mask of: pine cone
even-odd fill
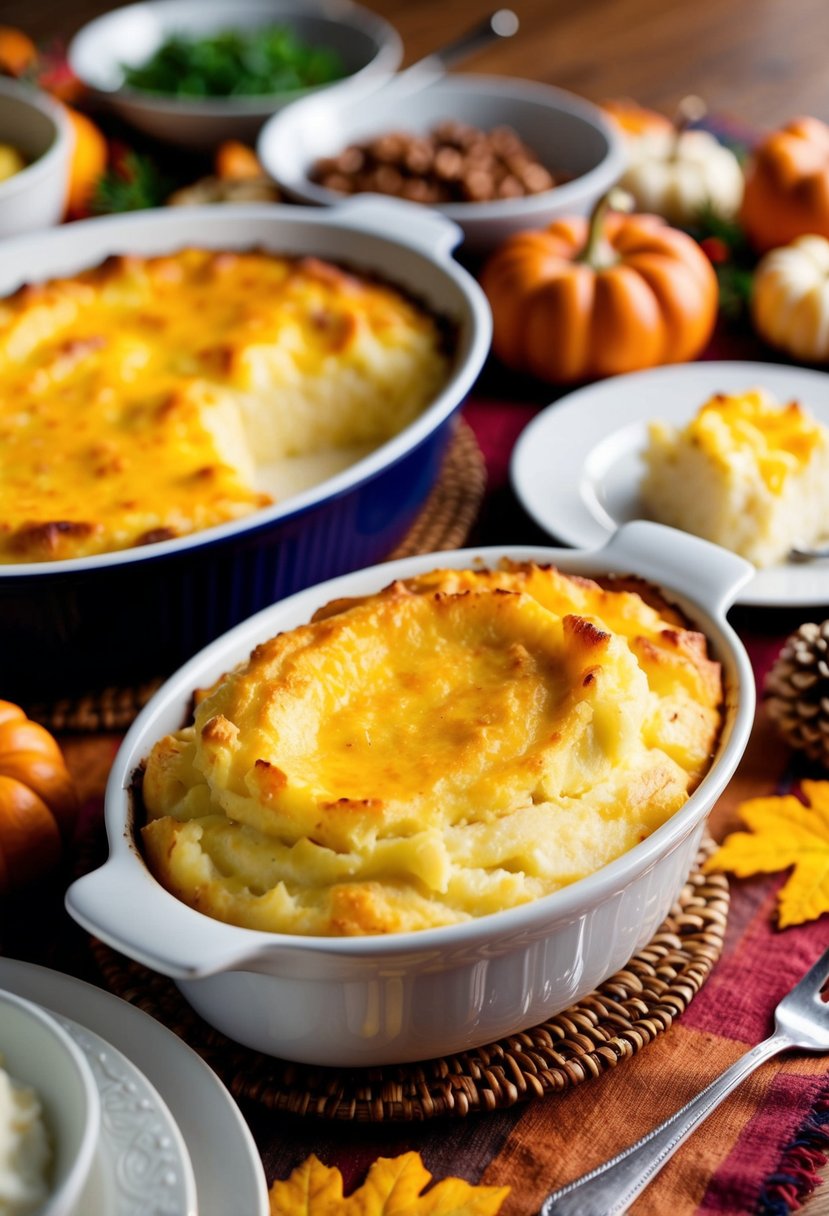
[[[829,768],[829,619],[820,624],[806,622],[786,640],[765,681],[764,698],[769,715],[790,746],[803,750],[809,758]]]

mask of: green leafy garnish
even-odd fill
[[[173,185],[159,170],[153,161],[147,157],[130,151],[126,153],[117,165],[108,169],[98,182],[90,206],[91,213],[99,215],[132,211],[156,207],[164,203]]]
[[[144,64],[137,66],[123,65],[125,84],[130,88],[159,95],[196,98],[270,95],[328,83],[344,76],[345,69],[338,54],[332,49],[307,44],[288,28],[275,26],[246,31],[226,31],[196,39],[174,34]]]

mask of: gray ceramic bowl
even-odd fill
[[[109,11],[81,28],[68,47],[68,59],[73,72],[103,102],[137,128],[157,139],[205,150],[228,138],[253,140],[265,119],[284,105],[315,89],[262,96],[191,99],[156,96],[125,87],[123,65],[141,65],[173,32],[197,37],[229,29],[248,30],[270,25],[285,25],[305,41],[337,50],[347,70],[346,77],[323,88],[341,94],[375,86],[398,68],[403,53],[401,38],[387,21],[350,0],[234,0],[230,5],[218,0],[146,0]]]
[[[330,93],[302,99],[270,118],[259,136],[258,153],[266,170],[289,197],[308,204],[333,205],[344,197],[309,180],[314,162],[370,137],[398,129],[422,134],[449,117],[488,130],[503,124],[512,127],[551,172],[568,175],[572,180],[536,195],[487,202],[442,204],[434,207],[462,228],[466,251],[487,252],[516,230],[541,227],[562,215],[588,212],[599,197],[613,185],[623,169],[624,155],[620,140],[597,107],[565,91],[547,85],[505,77],[462,74],[427,77],[421,87],[418,78],[404,73],[370,94],[336,97]]]
[[[62,107],[42,91],[24,83],[0,78],[0,142],[16,147],[28,163],[24,169],[0,183],[0,237],[12,236],[57,224],[62,215],[66,196],[72,141],[70,125]]]

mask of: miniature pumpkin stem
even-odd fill
[[[615,186],[599,199],[594,207],[589,220],[588,235],[584,246],[574,261],[585,264],[595,269],[602,269],[614,264],[620,259],[604,236],[605,218],[610,209],[628,212],[633,209],[633,199],[628,193]]]
[[[707,106],[703,99],[695,95],[688,95],[679,102],[674,120],[673,146],[670,155],[671,160],[676,161],[679,157],[682,136],[690,129],[693,124],[701,120],[707,111]]]

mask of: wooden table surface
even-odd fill
[[[512,5],[521,22],[518,34],[469,60],[468,70],[514,75],[552,83],[597,101],[624,95],[672,114],[679,100],[691,92],[702,96],[712,111],[728,113],[758,127],[769,127],[803,112],[829,120],[829,73],[826,69],[826,43],[829,32],[829,6],[825,0],[626,0],[517,0]],[[495,4],[474,0],[363,0],[365,6],[387,17],[403,36],[407,63],[422,56],[479,21]],[[21,26],[38,40],[67,39],[90,17],[113,6],[102,0],[2,0],[0,21]],[[232,14],[233,0],[227,0],[226,13]]]
[[[754,128],[770,128],[798,114],[811,114],[829,121],[829,72],[826,65],[829,4],[824,0],[646,0],[516,0],[512,6],[521,21],[517,35],[478,54],[465,65],[466,70],[519,76],[555,84],[595,101],[626,96],[671,114],[682,97],[693,92],[703,97],[712,113],[725,115]],[[408,64],[479,21],[491,8],[479,0],[362,0],[367,7],[389,18],[403,37]],[[78,0],[70,6],[58,0],[2,0],[1,22],[18,25],[43,44],[67,40],[86,20],[112,6],[100,0]],[[828,1184],[805,1207],[806,1216],[829,1216]],[[234,4],[229,0],[226,10],[230,16]]]

